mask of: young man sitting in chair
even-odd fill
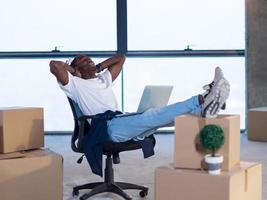
[[[96,65],[91,59],[91,58],[85,55],[80,55],[75,57],[70,64],[59,61],[50,61],[50,72],[55,75],[61,88],[67,96],[77,103],[84,115],[93,115],[105,112],[109,110],[114,112],[118,110],[117,102],[112,89],[112,83],[118,76],[121,70],[125,60],[125,55],[117,55],[106,60]],[[228,81],[224,77],[221,69],[217,66],[213,81],[203,87],[207,91],[203,94],[198,94],[182,102],[178,102],[164,107],[150,109],[140,114],[130,116],[120,117],[115,116],[111,119],[107,121],[107,132],[111,140],[115,142],[123,142],[132,139],[141,139],[146,135],[142,135],[142,133],[146,133],[151,130],[171,124],[176,116],[187,114],[193,114],[200,115],[203,117],[212,118],[216,117],[221,108],[224,107],[226,99],[228,98],[230,90],[230,86]]]

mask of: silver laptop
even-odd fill
[[[173,88],[173,86],[152,85],[146,85],[148,86],[145,86],[138,108],[136,112],[127,113],[116,115],[118,117],[130,116],[133,115],[140,114],[151,108],[153,108],[162,107],[167,105]]]

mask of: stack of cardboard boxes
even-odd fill
[[[44,146],[44,133],[43,110],[42,108],[0,108],[0,200],[62,200],[63,196],[62,179],[62,157],[59,155],[47,149],[39,149]]]
[[[240,117],[237,115],[221,115],[213,119],[205,119],[200,117],[189,115],[180,116],[175,119],[175,139],[174,162],[170,165],[157,168],[155,172],[155,199],[158,200],[262,200],[262,194],[261,165],[257,163],[246,162],[240,161]],[[216,124],[223,128],[225,136],[225,145],[216,153],[223,155],[224,159],[222,166],[222,171],[220,175],[210,175],[206,170],[206,166],[203,160],[206,153],[202,148],[199,141],[198,135],[201,129],[208,124]]]

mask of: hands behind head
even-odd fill
[[[73,69],[69,70],[72,74],[74,76],[76,76],[85,79],[89,79],[94,78],[96,77],[97,69],[93,61],[87,56],[82,55],[80,56],[75,57],[73,61],[69,60],[68,60],[64,63],[66,64]],[[76,70],[73,70],[74,69]]]
[[[75,69],[74,72],[70,73],[74,76],[76,76],[81,78],[82,76],[80,71],[76,68]],[[69,67],[71,67],[73,70],[74,68],[71,66],[70,65],[71,61],[71,59],[68,60],[67,61],[66,59],[65,64],[69,65]]]

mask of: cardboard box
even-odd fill
[[[63,161],[61,156],[49,150],[32,150],[21,154],[16,153],[14,154],[0,154],[0,199],[3,200],[63,200],[63,178],[62,173],[63,167],[62,161]]]
[[[175,141],[174,162],[174,166],[178,168],[205,169],[207,168],[204,161],[204,157],[208,152],[205,151],[200,143],[198,135],[200,131],[205,125],[210,124],[215,124],[221,126],[224,131],[225,137],[225,143],[221,149],[216,153],[223,155],[224,159],[222,166],[222,170],[230,170],[234,166],[239,163],[240,159],[240,119],[239,115],[220,115],[216,118],[212,119],[206,119],[201,117],[190,115],[185,115],[175,118]]]
[[[244,162],[241,162],[239,166],[237,166],[228,172],[223,172],[219,175],[211,175],[206,172],[207,171],[183,169],[176,169],[171,166],[165,166],[157,168],[155,172],[155,200],[262,200],[262,168],[260,164]]]
[[[257,108],[249,109],[248,116],[248,138],[249,140],[264,141],[266,142],[267,140],[267,107],[259,107],[261,108]]]
[[[42,108],[18,108],[0,108],[0,153],[6,153],[24,150],[34,149],[39,148],[44,146],[44,131],[43,112]]]

